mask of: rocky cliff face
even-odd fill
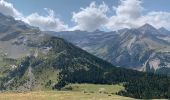
[[[170,32],[164,28],[157,29],[152,26],[148,24],[146,24],[136,29],[124,29],[112,32],[104,32],[100,31],[90,32],[75,31],[71,32],[67,32],[51,33],[53,34],[60,37],[64,38],[69,41],[89,52],[103,59],[108,61],[117,66],[135,69],[143,71],[154,71],[159,69],[163,67],[169,68],[170,66],[170,60],[169,62],[170,56]]]

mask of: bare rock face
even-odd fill
[[[114,65],[122,67],[134,69],[144,71],[154,71],[158,70],[163,67],[165,68],[169,68],[170,63],[169,58],[170,60],[170,32],[164,28],[157,29],[152,26],[148,24],[146,24],[136,29],[124,29],[116,31],[110,32],[104,32],[100,31],[90,32],[80,31],[66,32],[50,33],[52,34],[63,38],[71,42],[80,47],[88,52],[97,56],[112,63]]]

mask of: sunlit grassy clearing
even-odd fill
[[[20,93],[1,93],[0,96],[0,100],[132,100],[132,98],[124,97],[116,95],[116,93],[124,88],[121,84],[119,85],[105,85],[87,84],[70,84],[68,85],[60,91],[38,91],[34,92]],[[70,90],[70,86],[71,88],[73,90]]]
[[[0,100],[132,100],[131,98],[123,97],[115,95],[111,95],[110,97],[110,95],[95,93],[86,93],[80,92],[58,91],[38,91],[38,92],[22,93],[1,93],[0,96]]]

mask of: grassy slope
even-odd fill
[[[107,85],[93,84],[70,84],[66,86],[62,89],[65,90],[70,90],[71,88],[71,91],[83,92],[88,93],[98,93],[111,94],[115,94],[120,91],[125,89],[124,88],[122,85],[122,84],[111,85]]]
[[[132,98],[124,97],[116,95],[114,94],[117,92],[123,89],[122,85],[103,85],[85,84],[69,84],[71,85],[67,85],[66,88],[71,86],[73,90],[71,91],[39,91],[35,92],[21,93],[1,93],[0,96],[0,100],[13,100],[13,97],[15,97],[15,100],[48,100],[133,100]],[[100,93],[99,90],[102,89],[100,88],[105,89],[105,93]],[[82,92],[85,90],[86,90],[86,92]],[[113,94],[110,94],[111,93]]]

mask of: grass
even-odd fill
[[[70,84],[68,85],[60,91],[38,91],[34,92],[18,93],[0,93],[0,100],[133,100],[132,98],[124,97],[116,95],[115,93],[123,89],[124,89],[121,84],[119,85],[103,85],[85,84]],[[72,87],[72,90],[69,90],[70,87]],[[103,90],[103,92],[98,91],[100,90]]]
[[[77,92],[69,91],[36,91],[38,92],[22,93],[1,93],[0,96],[0,100],[133,100],[133,99],[125,97],[123,97],[115,95],[107,95],[105,94],[91,93],[92,94],[88,93]]]
[[[64,90],[68,90],[80,92],[93,93],[98,93],[111,94],[115,94],[120,91],[125,89],[124,88],[122,85],[122,84],[111,85],[107,85],[93,84],[70,84],[66,86],[64,86],[66,87],[62,89]]]

